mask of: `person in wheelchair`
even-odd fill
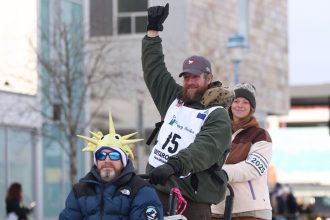
[[[59,215],[59,220],[106,219],[119,220],[128,219],[135,220],[156,219],[160,220],[163,219],[163,207],[153,187],[135,173],[132,161],[135,158],[132,151],[128,144],[133,144],[143,139],[129,139],[137,133],[134,133],[123,136],[116,134],[111,115],[109,112],[109,134],[104,135],[100,132],[90,132],[93,136],[93,138],[77,135],[89,143],[82,151],[92,151],[94,158],[94,164],[89,173],[75,184],[67,197],[64,210]]]

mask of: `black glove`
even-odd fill
[[[157,167],[152,170],[149,175],[150,179],[150,183],[156,185],[158,184],[165,185],[167,181],[170,176],[174,175],[174,170],[172,166],[168,164],[164,164],[162,165]]]
[[[167,17],[169,13],[169,5],[168,3],[164,6],[157,6],[149,7],[148,10],[148,21],[147,30],[163,31],[163,23]]]
[[[149,173],[150,183],[156,185],[158,184],[165,185],[170,176],[174,175],[179,176],[180,176],[181,164],[179,160],[175,159],[169,159],[168,162],[162,165],[155,168]]]

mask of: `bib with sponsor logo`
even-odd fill
[[[158,135],[156,144],[153,148],[148,161],[153,167],[157,167],[167,162],[170,157],[177,154],[181,150],[186,148],[195,140],[196,136],[200,131],[208,115],[217,108],[221,108],[220,106],[214,107],[207,109],[195,109],[184,106],[177,98],[171,105],[168,110],[165,116],[164,121]]]

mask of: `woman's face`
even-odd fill
[[[242,97],[238,97],[236,98],[235,98],[231,106],[232,113],[233,115],[233,119],[234,121],[241,120],[248,116],[251,110],[251,106],[248,100]]]

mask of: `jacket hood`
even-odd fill
[[[229,108],[235,96],[234,90],[227,87],[222,86],[222,82],[216,81],[209,85],[209,87],[205,92],[201,100],[201,104],[205,107],[208,107],[218,105],[222,106],[227,109]]]

